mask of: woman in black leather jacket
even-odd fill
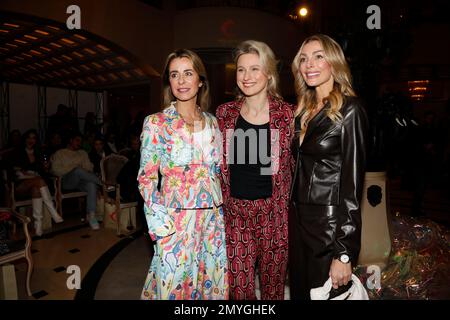
[[[290,247],[290,286],[292,299],[310,299],[310,288],[321,287],[330,276],[335,290],[348,288],[352,272],[352,267],[356,265],[360,249],[361,229],[361,198],[364,180],[368,120],[360,100],[356,97],[351,85],[351,74],[340,46],[330,37],[319,34],[308,38],[304,41],[292,64],[292,70],[295,78],[298,101],[295,124],[297,133],[293,144],[294,154],[298,156],[295,181],[289,225]]]

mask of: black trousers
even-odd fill
[[[289,268],[290,296],[292,300],[310,300],[310,291],[312,288],[321,287],[329,277],[329,272],[334,253],[333,241],[336,228],[336,218],[328,214],[326,207],[322,206],[297,205],[291,204],[289,215]]]

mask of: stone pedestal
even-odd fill
[[[362,200],[362,230],[361,249],[358,262],[358,265],[377,265],[382,269],[386,266],[391,250],[391,240],[389,230],[386,185],[386,172],[367,172],[365,176],[365,182]]]
[[[18,300],[18,295],[17,284],[14,265],[10,264],[7,264],[0,266],[0,300]]]

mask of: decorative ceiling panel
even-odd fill
[[[157,72],[149,72],[152,68],[141,64],[125,50],[97,36],[81,30],[67,30],[63,24],[33,17],[19,15],[10,13],[0,12],[0,77],[5,81],[77,89],[102,90],[112,87],[134,85],[140,83],[148,82],[152,76],[158,76]]]

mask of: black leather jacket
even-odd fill
[[[327,115],[327,105],[310,121],[301,146],[298,148],[298,139],[294,139],[294,152],[298,150],[299,160],[299,165],[292,199],[295,203],[299,215],[309,207],[314,206],[314,212],[318,209],[329,217],[333,217],[332,221],[333,227],[323,226],[333,231],[319,234],[328,238],[320,241],[333,246],[335,256],[345,253],[350,257],[354,266],[360,251],[361,227],[361,199],[364,181],[368,124],[367,115],[359,98],[347,96],[341,109],[342,119],[334,123]],[[296,127],[301,119],[297,116]],[[318,208],[323,206],[323,210]]]

